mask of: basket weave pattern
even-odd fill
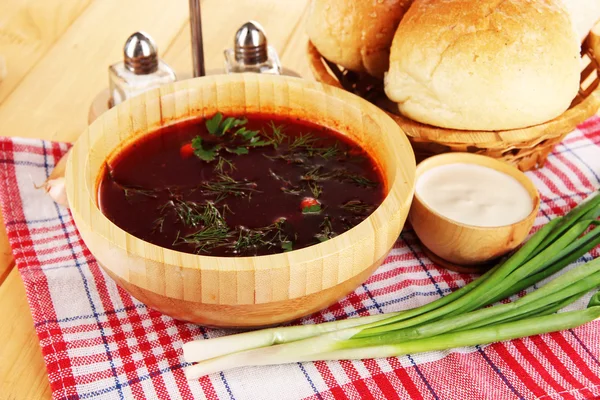
[[[579,92],[567,111],[558,117],[545,123],[521,129],[498,131],[473,131],[446,129],[420,123],[399,114],[396,105],[385,96],[382,81],[365,74],[361,74],[347,70],[325,59],[309,40],[308,47],[309,63],[316,79],[324,83],[342,88],[368,100],[380,107],[392,117],[406,133],[412,144],[418,161],[433,155],[448,152],[467,152],[480,154],[503,160],[525,171],[541,167],[552,150],[561,140],[579,124],[596,113],[600,107],[600,38],[591,33],[582,45],[582,55],[583,65]]]

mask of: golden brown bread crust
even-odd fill
[[[377,77],[382,77],[389,64],[389,50],[396,29],[405,12],[412,0],[311,0],[307,22],[307,30],[310,40],[325,58],[348,69],[358,72],[365,72]]]
[[[561,0],[415,0],[405,15],[395,34],[390,55],[390,68],[385,80],[386,95],[399,104],[400,111],[413,120],[446,128],[480,130],[501,130],[525,127],[547,121],[565,112],[578,90],[580,67],[579,42]]]

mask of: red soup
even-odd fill
[[[102,212],[115,224],[136,237],[160,246],[184,252],[218,256],[251,256],[278,253],[306,247],[333,238],[361,222],[381,203],[385,194],[383,181],[378,167],[365,151],[345,137],[327,128],[303,121],[274,116],[252,115],[245,117],[225,117],[219,113],[209,120],[186,121],[162,128],[134,142],[123,150],[106,165],[99,186],[99,205]]]

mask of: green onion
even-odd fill
[[[229,354],[225,356],[211,359],[188,367],[184,370],[187,379],[192,380],[211,373],[244,366],[273,365],[286,363],[327,360],[359,359],[388,357],[468,346],[480,345],[538,334],[573,328],[600,317],[600,306],[592,306],[584,310],[574,311],[525,319],[507,323],[457,332],[453,332],[433,337],[379,346],[345,349],[344,344],[345,337],[339,332],[335,332],[305,340]]]
[[[423,306],[411,310],[312,325],[280,327],[183,344],[185,361],[199,363],[185,369],[188,379],[194,379],[205,374],[241,366],[281,364],[290,362],[384,357],[483,344],[574,327],[600,317],[600,292],[591,297],[587,310],[555,313],[600,286],[600,258],[577,266],[542,286],[513,301],[482,308],[514,294],[554,274],[573,262],[600,243],[600,226],[586,233],[590,226],[600,224],[595,220],[600,214],[600,196],[595,195],[561,218],[555,218],[536,233],[514,254],[472,282],[448,295]]]

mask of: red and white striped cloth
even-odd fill
[[[484,346],[374,360],[306,363],[256,368],[244,368],[206,376],[190,383],[184,379],[181,346],[186,341],[223,335],[229,332],[177,321],[145,306],[130,296],[105,275],[80,238],[68,210],[57,205],[35,186],[43,182],[68,145],[43,141],[5,138],[0,140],[0,196],[4,218],[17,266],[22,277],[45,361],[53,396],[57,399],[99,398],[104,399],[371,399],[561,399],[595,398],[600,396],[600,320],[575,329]],[[405,229],[389,257],[373,276],[353,293],[333,306],[302,320],[305,324],[404,309],[427,303],[465,284],[475,276],[450,272],[437,267],[423,255],[413,233]],[[563,214],[600,187],[600,118],[592,118],[555,148],[544,168],[528,174],[541,193],[542,203],[536,222],[538,227],[554,216]],[[586,299],[570,307],[585,308]]]

